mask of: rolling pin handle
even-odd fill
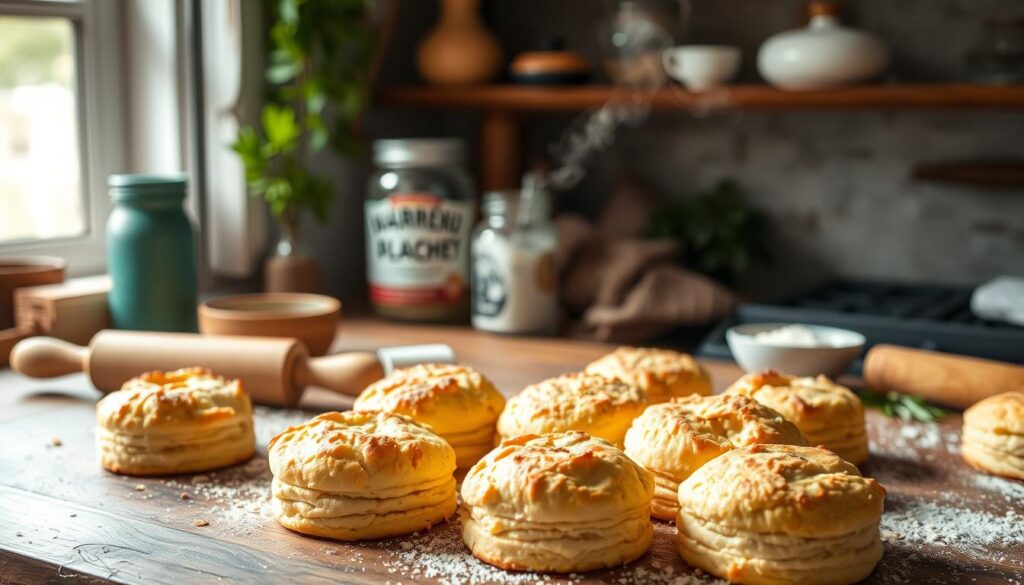
[[[10,356],[10,364],[13,369],[23,375],[35,378],[51,378],[88,370],[89,348],[72,344],[62,340],[50,337],[40,336],[26,339],[19,342],[12,348]]]
[[[294,383],[299,387],[317,386],[343,394],[358,396],[366,386],[384,377],[384,371],[376,355],[368,352],[349,352],[298,361],[293,378]]]

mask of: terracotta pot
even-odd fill
[[[441,0],[441,16],[437,25],[427,36],[421,44],[418,53],[418,65],[420,74],[428,82],[439,85],[464,85],[488,81],[497,76],[502,66],[502,50],[496,39],[484,26],[478,16],[479,0]]]
[[[323,295],[288,293],[257,293],[227,296],[209,300],[200,304],[198,312],[200,332],[204,334],[276,337],[296,337],[305,344],[311,355],[320,357],[328,351],[336,334],[342,304],[335,298]]]
[[[34,257],[10,258],[0,259],[0,330],[13,327],[15,322],[13,308],[13,293],[15,289],[30,286],[59,283],[64,280],[64,271],[66,263],[62,258],[39,256]]]
[[[321,274],[318,262],[313,258],[306,256],[275,256],[268,257],[264,266],[264,272],[265,280],[264,287],[267,292],[276,293],[294,292],[299,293],[316,293],[321,291]]]

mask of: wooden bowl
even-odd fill
[[[14,289],[31,286],[59,283],[63,281],[66,263],[62,258],[41,256],[31,257],[13,257],[0,259],[0,329],[6,329],[14,326],[13,301]]]
[[[341,302],[330,296],[300,293],[257,293],[221,297],[200,303],[198,310],[199,329],[203,334],[283,337],[297,338],[303,342],[314,357],[324,355],[329,349],[336,334],[341,308]]]

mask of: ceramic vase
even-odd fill
[[[479,18],[479,0],[441,0],[441,15],[438,23],[422,42],[418,52],[418,65],[421,76],[428,82],[438,85],[465,85],[484,82],[495,78],[502,68],[502,50],[496,39],[485,27]]]
[[[838,19],[838,5],[831,2],[811,2],[811,19],[806,27],[778,34],[770,38],[761,46],[758,56],[758,69],[762,77],[776,87],[793,90],[826,88],[864,81],[877,76],[885,70],[889,62],[888,48],[880,39],[868,33],[842,26]]]
[[[281,236],[272,255],[266,261],[264,267],[264,288],[266,292],[277,293],[318,293],[321,289],[321,273],[319,263],[299,244],[297,227],[281,224]]]

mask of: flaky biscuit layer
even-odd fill
[[[520,393],[509,400],[497,423],[498,434],[505,439],[527,434],[539,435],[574,430],[584,432],[620,445],[633,419],[641,413],[648,403],[646,396],[640,389],[624,382],[596,375],[579,372],[549,379],[527,387]]]
[[[625,453],[655,475],[656,486],[674,493],[679,484],[707,462],[736,447],[768,443],[806,445],[805,439],[796,427],[777,412],[746,396],[691,396],[648,407],[632,424],[625,437]],[[670,498],[660,497],[656,488],[655,499],[662,499],[652,509],[653,516],[672,521],[678,508],[674,495]]]
[[[863,430],[865,426],[863,404],[853,392],[824,376],[812,377],[797,377],[770,370],[749,374],[741,378],[726,390],[726,394],[748,396],[777,411],[794,424],[804,434],[810,445],[821,445],[834,450],[842,450],[852,458],[848,460],[856,465],[863,463],[868,458],[866,437],[864,446],[832,446],[840,441],[833,439],[837,432],[844,437],[857,430]]]
[[[389,490],[401,490],[452,475],[455,468],[455,453],[451,446],[427,427],[401,414],[373,411],[326,412],[304,423],[289,428],[272,439],[269,446],[269,464],[274,477],[290,485],[343,494],[385,493]]]
[[[591,363],[585,368],[585,372],[612,378],[617,378],[636,386],[645,392],[651,403],[665,402],[675,397],[688,396],[692,394],[707,395],[711,394],[711,381],[707,371],[690,355],[670,350],[649,348],[620,347],[611,353]]]
[[[109,394],[97,403],[96,445],[98,458],[103,467],[113,472],[136,475],[159,475],[209,470],[245,461],[255,452],[251,402],[239,380],[227,380],[201,368],[189,368],[171,372],[149,372],[126,382],[121,390]]]
[[[476,431],[486,426],[494,429],[494,424],[505,405],[505,399],[489,379],[468,366],[443,364],[423,364],[397,370],[387,377],[368,386],[355,401],[354,410],[379,410],[404,414],[420,422],[426,423],[438,434],[445,437]]]

